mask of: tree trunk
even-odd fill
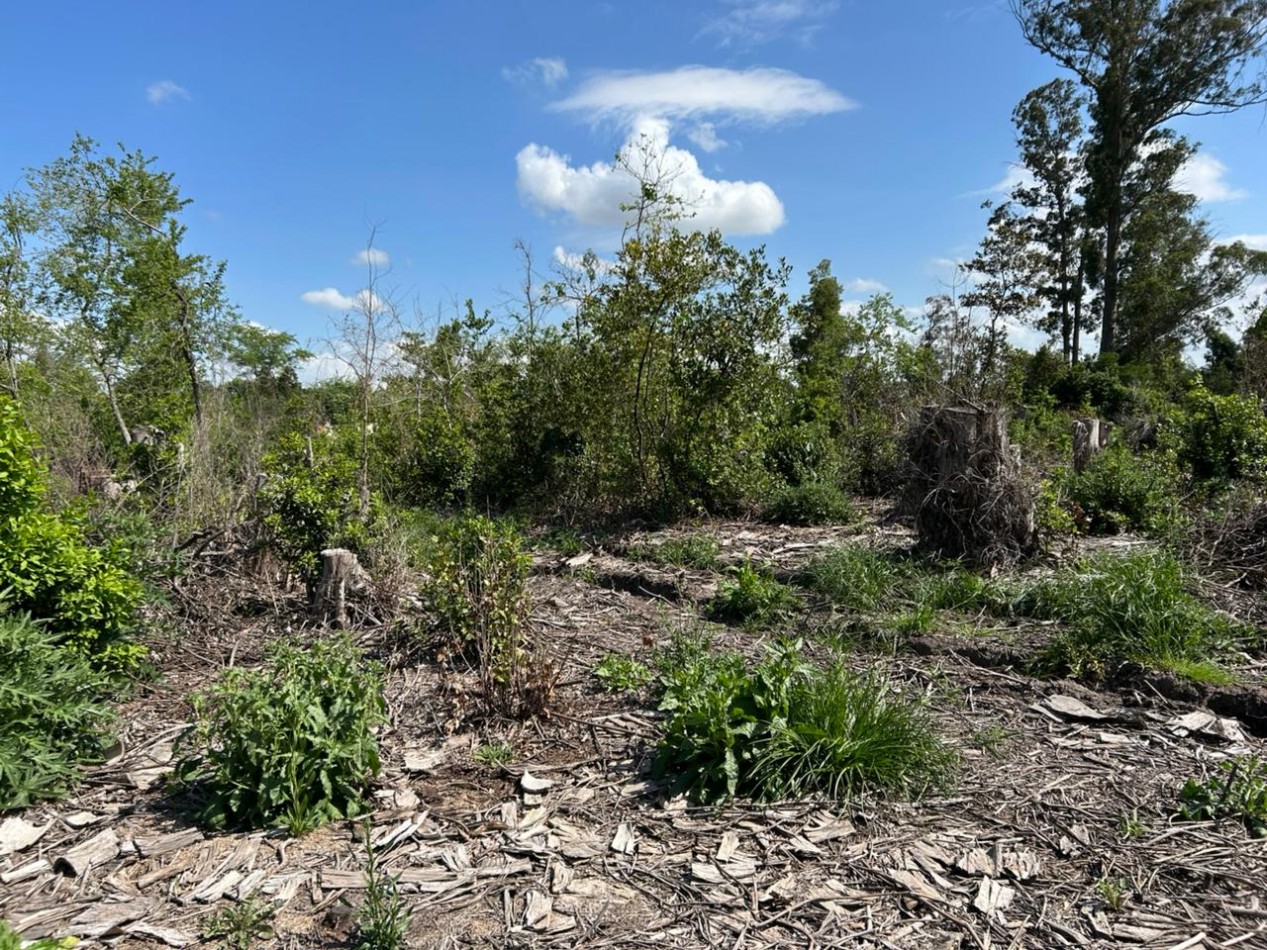
[[[347,600],[349,594],[359,592],[365,588],[368,577],[354,552],[340,548],[321,550],[322,573],[313,597],[311,614],[322,622],[342,627],[347,624]]]
[[[1088,467],[1095,454],[1103,447],[1104,442],[1102,425],[1098,418],[1086,418],[1078,420],[1073,423],[1073,464],[1075,472],[1080,474]]]

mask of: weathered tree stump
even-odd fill
[[[340,548],[321,550],[322,574],[314,592],[311,609],[312,615],[323,622],[343,627],[347,622],[347,604],[349,595],[363,592],[368,585],[369,576],[361,566],[355,552]]]
[[[1104,447],[1106,431],[1097,417],[1076,420],[1073,424],[1073,464],[1075,472],[1080,474],[1088,467],[1095,454]]]
[[[920,547],[941,556],[963,558],[979,564],[1007,563],[1031,553],[1037,545],[1034,493],[1022,476],[1018,452],[1008,442],[1006,413],[997,407],[959,406],[924,406],[909,436],[910,472],[906,493],[906,508],[914,514]]]

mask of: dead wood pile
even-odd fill
[[[1000,408],[965,405],[924,407],[908,437],[910,466],[904,506],[913,513],[920,546],[938,555],[991,565],[1011,562],[1033,551],[1036,545],[1034,492],[1022,474],[1018,455],[1008,443],[1005,412]]]

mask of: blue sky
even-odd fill
[[[270,3],[55,0],[42,4],[6,3],[0,18],[0,188],[19,185],[23,169],[63,155],[76,131],[153,154],[195,203],[188,209],[189,248],[228,261],[228,292],[247,318],[315,340],[328,332],[327,315],[364,286],[365,268],[355,262],[373,225],[390,269],[382,281],[409,314],[431,319],[471,296],[479,307],[502,311],[519,278],[513,242],[522,237],[546,273],[554,257],[614,246],[613,209],[625,187],[606,165],[633,133],[647,133],[702,201],[700,222],[719,225],[741,246],[762,243],[794,265],[793,294],[803,291],[806,270],[825,257],[856,299],[883,287],[912,307],[939,290],[950,260],[970,256],[984,226],[980,202],[1006,177],[1014,154],[1010,112],[1023,93],[1057,74],[1053,65],[1025,45],[1004,3],[945,0],[711,0],[637,3],[483,2]],[[1267,236],[1267,113],[1261,108],[1193,121],[1181,128],[1206,146],[1189,179],[1220,236]]]

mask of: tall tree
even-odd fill
[[[842,310],[842,294],[839,281],[831,275],[830,261],[824,260],[809,272],[810,287],[806,295],[790,308],[789,315],[798,332],[791,337],[790,345],[797,382],[797,410],[803,421],[824,421],[834,437],[841,434],[845,421],[842,388],[851,339]]]
[[[1128,193],[1130,177],[1164,124],[1179,116],[1229,112],[1267,99],[1267,76],[1250,73],[1267,40],[1267,0],[1011,0],[1011,7],[1027,41],[1073,73],[1089,92],[1092,124],[1088,160],[1087,212],[1093,224],[1104,232],[1104,258],[1100,347],[1102,353],[1117,353],[1122,250],[1126,226],[1133,211]]]

